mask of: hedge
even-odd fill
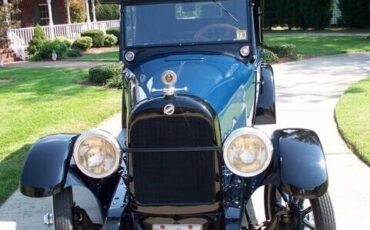
[[[92,39],[93,47],[103,47],[104,45],[104,41],[105,35],[103,31],[97,30],[89,30],[82,33],[81,32],[81,36],[86,37],[91,37]]]
[[[94,67],[89,70],[89,80],[90,82],[111,87],[115,87],[122,88],[122,65],[118,63],[113,63],[115,64],[107,64],[101,65]]]

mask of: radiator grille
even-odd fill
[[[130,154],[132,171],[133,175],[133,193],[136,201],[141,204],[146,205],[189,205],[209,203],[215,201],[215,182],[216,152],[136,152]],[[213,129],[207,121],[198,117],[187,117],[166,116],[147,119],[137,122],[131,127],[130,136],[130,147],[137,148],[191,147],[210,146],[214,145],[214,136]]]

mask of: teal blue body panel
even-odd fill
[[[162,92],[152,92],[153,89],[163,89],[165,86],[161,79],[162,73],[167,70],[172,70],[177,74],[178,80],[174,87],[178,88],[187,87],[187,91],[178,91],[177,95],[186,95],[200,98],[211,107],[216,112],[219,119],[222,137],[224,138],[230,131],[242,126],[246,126],[255,104],[255,67],[250,64],[246,64],[230,56],[222,55],[185,54],[187,55],[172,55],[151,60],[142,63],[131,70],[136,74],[138,86],[135,91],[136,99],[134,105],[140,102],[151,98],[164,96]]]

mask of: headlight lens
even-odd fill
[[[270,139],[262,132],[256,129],[252,128],[243,128],[233,131],[226,140],[224,144],[223,151],[224,160],[226,165],[231,171],[237,175],[244,177],[252,177],[261,173],[267,168],[271,161],[273,148]]]
[[[100,130],[94,129],[81,134],[78,138],[75,144],[74,151],[73,155],[79,169],[85,174],[90,177],[95,178],[102,178],[106,177],[110,175],[116,171],[120,165],[121,159],[121,149],[117,140],[110,134],[104,131]]]

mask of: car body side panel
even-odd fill
[[[23,170],[20,183],[20,190],[24,195],[32,197],[44,197],[53,195],[62,190],[66,181],[70,160],[72,156],[73,148],[74,143],[77,137],[76,135],[59,134],[45,137],[36,142],[31,148],[26,159]]]
[[[273,71],[271,65],[264,64],[261,69],[261,82],[259,96],[257,104],[255,120],[255,124],[259,125],[270,124],[276,124],[276,111],[275,88]]]
[[[324,153],[323,152],[320,141],[316,133],[310,130],[302,129],[286,129],[284,130],[278,130],[274,132],[275,143],[279,146],[275,146],[275,150],[277,151],[279,156],[280,170],[281,186],[284,191],[298,198],[306,198],[310,199],[320,197],[327,191],[328,185],[328,178]]]

